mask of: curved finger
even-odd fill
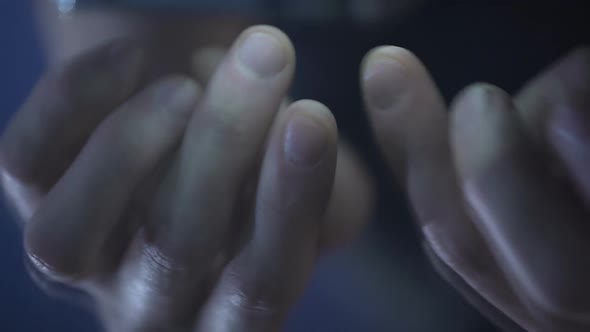
[[[580,331],[587,329],[590,318],[589,288],[585,286],[590,276],[590,261],[583,253],[588,252],[583,215],[583,210],[564,185],[554,178],[522,128],[510,97],[498,89],[487,85],[480,85],[467,90],[457,101],[454,107],[452,127],[453,150],[466,200],[476,225],[483,235],[515,291],[529,307],[532,313],[542,319],[545,325],[559,330]]]
[[[519,112],[532,136],[542,143],[549,151],[552,158],[557,160],[560,169],[564,169],[572,184],[576,188],[583,198],[587,207],[590,207],[590,178],[586,172],[590,164],[590,156],[588,147],[590,143],[589,113],[590,107],[590,48],[586,47],[575,50],[566,56],[526,86],[517,98],[517,103],[524,109]]]
[[[563,109],[586,110],[590,104],[590,51],[590,47],[586,46],[572,51],[529,82],[524,87],[515,97],[518,113],[528,134],[538,143],[546,147],[551,147],[550,126],[556,113]]]
[[[197,100],[198,88],[192,81],[178,76],[159,82],[126,103],[102,123],[73,165],[50,192],[26,228],[26,242],[27,252],[39,268],[51,276],[78,279],[86,277],[98,267],[107,236],[116,225],[134,189],[167,151],[173,148],[182,134]]]
[[[424,65],[412,53],[397,47],[380,47],[369,53],[363,63],[362,84],[371,123],[382,152],[409,196],[410,202],[427,243],[441,260],[462,277],[469,286],[481,293],[484,298],[495,306],[509,312],[512,317],[522,323],[528,321],[527,313],[519,308],[519,301],[512,292],[480,233],[474,226],[464,208],[463,196],[458,184],[455,168],[450,151],[448,127],[449,121],[445,104]]]
[[[141,264],[134,265],[138,275],[148,275],[140,283],[150,290],[151,304],[133,303],[140,311],[141,329],[175,326],[184,326],[193,316],[201,300],[206,296],[207,280],[219,260],[227,249],[232,229],[241,225],[231,223],[235,216],[246,222],[248,218],[234,215],[240,194],[250,175],[258,166],[260,153],[267,137],[267,133],[285,95],[292,78],[295,62],[294,50],[288,38],[275,28],[262,26],[249,29],[240,36],[210,81],[202,101],[186,132],[175,168],[165,180],[165,186],[173,189],[170,197],[161,197],[170,202],[168,210],[153,214],[146,231],[146,243]]]
[[[197,332],[249,331],[279,331],[287,313],[302,291],[319,251],[321,224],[327,205],[335,173],[337,148],[337,129],[331,113],[325,106],[313,101],[301,101],[294,104],[282,115],[271,139],[263,165],[256,203],[256,222],[251,240],[240,254],[229,264],[207,305],[200,315]]]
[[[142,49],[127,40],[120,40],[96,48],[45,74],[36,86],[27,101],[15,115],[0,140],[0,159],[5,176],[13,177],[24,185],[33,187],[43,192],[49,189],[62,175],[75,158],[99,123],[128,98],[139,88],[147,67],[147,61]]]
[[[283,33],[271,27],[256,27],[248,30],[238,39],[231,53],[215,75],[204,97],[198,112],[191,122],[180,151],[178,194],[179,203],[170,225],[158,234],[157,243],[179,254],[200,255],[182,246],[188,245],[193,249],[196,242],[203,246],[198,249],[208,248],[207,242],[216,245],[214,240],[226,232],[231,208],[245,177],[254,167],[270,126],[291,81],[294,68],[294,53],[290,42]],[[201,225],[212,216],[219,218],[208,228],[206,233],[201,232]],[[203,207],[198,214],[194,214],[196,203]],[[195,236],[204,237],[199,241]]]

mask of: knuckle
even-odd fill
[[[234,281],[235,283],[229,291],[228,300],[231,306],[235,308],[243,315],[248,315],[270,319],[280,316],[281,301],[275,296],[270,295],[272,292],[266,289],[265,286],[255,283],[245,283],[242,281]]]
[[[90,272],[90,268],[96,257],[95,253],[91,252],[92,244],[88,243],[90,239],[86,237],[72,236],[72,234],[65,231],[52,230],[53,225],[58,224],[54,217],[49,216],[53,213],[46,211],[42,211],[43,206],[35,212],[25,231],[24,241],[26,254],[35,268],[50,279],[66,283],[73,282],[86,278]]]
[[[79,250],[66,250],[66,248],[60,248],[60,244],[54,243],[49,243],[49,241],[32,241],[29,236],[27,240],[27,255],[33,267],[48,279],[66,283],[74,282],[85,277],[87,266],[85,262],[87,260],[81,255]]]
[[[235,262],[226,269],[226,274],[222,283],[223,287],[228,295],[227,299],[230,305],[238,310],[241,314],[252,315],[269,319],[277,318],[285,311],[288,306],[290,293],[289,289],[280,286],[281,282],[277,282],[270,271],[265,272],[257,271],[252,271],[252,266],[241,266],[245,262],[239,263]]]
[[[159,248],[154,245],[145,245],[143,251],[148,264],[152,270],[158,271],[165,275],[177,274],[182,273],[188,270],[189,264],[182,264],[179,259],[175,258],[171,255],[164,253],[162,249]]]
[[[173,249],[168,246],[159,245],[152,243],[148,244],[145,244],[143,248],[143,255],[150,270],[157,271],[160,276],[169,276],[176,280],[182,279],[184,275],[188,279],[196,277],[199,272],[195,267],[197,266],[204,267],[202,263],[206,260],[198,258],[193,252],[204,252],[209,253],[209,250],[196,250],[192,251],[180,249]]]

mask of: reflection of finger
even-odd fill
[[[301,291],[310,273],[318,251],[321,224],[331,190],[336,164],[337,142],[337,129],[331,113],[323,105],[310,101],[301,101],[291,106],[281,117],[273,133],[263,164],[256,204],[256,222],[251,240],[240,254],[227,267],[217,288],[200,318],[198,331],[207,332],[246,331],[279,331],[281,323]]]
[[[395,47],[381,47],[371,52],[364,61],[363,80],[363,90],[367,102],[369,115],[378,141],[385,157],[406,189],[426,239],[435,253],[473,287],[479,290],[486,299],[501,308],[510,308],[512,303],[518,302],[505,283],[504,279],[483,239],[465,212],[462,194],[459,188],[450,150],[448,135],[448,119],[444,103],[435,85],[424,67],[416,57],[406,50]]]
[[[519,113],[527,131],[535,140],[540,142],[544,145],[548,143],[548,127],[555,112],[565,108],[585,110],[590,106],[590,54],[590,46],[573,51],[535,78],[522,89],[515,99]]]
[[[195,76],[205,87],[213,76],[216,70],[222,61],[228,51],[222,48],[210,47],[207,48],[201,49],[196,52],[193,57],[193,64],[192,69]]]
[[[146,65],[142,50],[126,41],[118,41],[98,48],[47,74],[42,78],[25,104],[11,122],[2,138],[0,148],[3,167],[7,168],[9,173],[20,181],[44,191],[49,189],[67,169],[94,130],[103,119],[133,93],[139,87]]]
[[[186,132],[174,176],[166,180],[174,189],[169,218],[152,219],[148,231],[149,244],[144,259],[150,261],[153,268],[147,282],[154,291],[154,306],[142,306],[146,326],[167,326],[185,321],[194,315],[197,299],[203,295],[199,293],[219,253],[224,249],[231,229],[230,224],[239,194],[247,178],[259,163],[258,157],[267,136],[268,131],[292,78],[295,58],[291,43],[283,33],[271,27],[254,27],[246,31],[238,40],[211,80],[202,102]],[[249,218],[238,216],[244,222]]]
[[[185,78],[170,78],[151,87],[126,103],[104,121],[93,135],[79,157],[65,175],[50,192],[28,226],[26,237],[28,253],[46,272],[72,278],[86,277],[100,262],[100,258],[107,236],[115,226],[134,188],[148,173],[165,153],[172,148],[181,136],[196,102],[198,90],[195,84]]]
[[[582,331],[581,326],[575,326],[573,322],[590,324],[590,288],[585,286],[590,278],[590,258],[583,254],[589,250],[585,235],[585,222],[582,209],[567,191],[549,172],[521,127],[510,97],[496,88],[482,85],[468,90],[460,97],[455,105],[453,121],[453,149],[465,197],[476,224],[492,249],[498,262],[508,276],[513,288],[530,307],[533,313],[546,320],[545,324],[556,324],[547,330]]]

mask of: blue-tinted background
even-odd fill
[[[380,28],[360,29],[343,25],[327,27],[284,26],[295,41],[299,54],[298,82],[294,91],[295,97],[316,98],[327,103],[336,113],[343,131],[366,157],[379,179],[381,195],[380,207],[376,220],[364,236],[352,247],[323,259],[309,288],[289,323],[288,331],[320,331],[324,332],[381,331],[495,331],[492,327],[470,308],[434,274],[420,253],[419,242],[399,194],[393,190],[371,143],[362,114],[357,82],[358,65],[363,54],[370,48],[383,43],[401,45],[414,51],[432,71],[445,96],[449,98],[465,85],[477,81],[489,81],[513,92],[528,78],[572,47],[588,41],[588,22],[581,9],[583,2],[545,2],[474,1],[437,1],[403,20],[390,23]],[[94,319],[84,311],[61,301],[51,300],[40,292],[26,275],[22,262],[20,231],[2,208],[0,217],[0,331],[98,331]],[[0,0],[0,125],[4,126],[10,114],[16,111],[42,70],[42,59],[31,16],[29,0]]]

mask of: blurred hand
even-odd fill
[[[116,331],[276,331],[301,290],[321,249],[346,240],[359,227],[333,219],[342,214],[329,200],[343,198],[330,192],[354,185],[361,165],[353,161],[337,168],[337,129],[330,111],[315,101],[299,101],[277,114],[292,78],[296,56],[287,37],[271,27],[253,27],[242,34],[212,76],[203,92],[191,78],[173,75],[148,84],[149,63],[141,49],[119,41],[93,50],[48,73],[39,82],[28,101],[15,116],[0,141],[3,188],[24,222],[26,251],[36,269],[48,278],[90,293],[108,329]],[[351,176],[347,183],[332,185],[336,172],[339,178]]]
[[[423,65],[408,51],[394,47],[381,47],[367,55],[363,69],[363,87],[374,130],[385,157],[407,192],[424,235],[426,246],[436,266],[469,300],[507,330],[552,331],[590,331],[590,234],[588,230],[590,199],[590,124],[588,114],[590,103],[590,50],[581,49],[570,54],[532,81],[513,98],[494,86],[479,84],[468,88],[457,97],[448,115],[444,102]]]

